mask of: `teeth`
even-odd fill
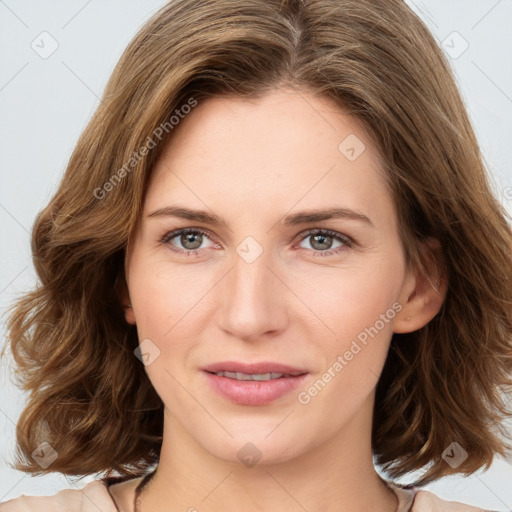
[[[278,376],[279,377],[274,377],[272,373],[266,373],[264,374],[251,374],[251,379],[254,380],[261,381],[265,381],[281,377],[284,374],[273,374]]]
[[[262,374],[247,374],[239,372],[220,371],[215,373],[217,376],[221,376],[238,380],[248,381],[246,380],[261,381],[267,381],[272,379],[276,379],[280,378],[284,376],[290,376],[287,374],[279,373],[275,372],[271,372]]]

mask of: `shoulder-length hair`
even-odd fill
[[[32,234],[33,261],[39,278],[38,287],[15,302],[8,321],[8,342],[17,365],[18,385],[30,394],[17,426],[17,469],[35,474],[56,471],[75,476],[105,471],[138,476],[159,460],[163,427],[163,406],[134,351],[138,345],[136,329],[125,322],[119,294],[124,282],[123,259],[127,241],[139,217],[151,168],[182,118],[204,99],[223,94],[253,99],[283,85],[333,100],[347,114],[361,121],[381,153],[399,221],[400,235],[408,267],[424,271],[419,244],[432,236],[440,241],[448,290],[441,310],[426,326],[412,333],[393,334],[388,357],[377,387],[371,440],[377,463],[394,478],[428,466],[417,486],[451,473],[469,474],[492,463],[494,454],[509,450],[501,420],[510,414],[503,392],[511,387],[512,349],[512,283],[511,232],[505,209],[493,195],[480,149],[447,60],[424,23],[400,0],[174,0],[157,11],[128,45],[108,82],[102,100],[77,143],[57,192],[37,217]],[[45,440],[59,453],[57,459],[45,470],[30,455]],[[467,459],[454,469],[442,459],[442,452],[455,441],[469,453]]]

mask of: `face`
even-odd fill
[[[364,408],[367,412],[388,351],[390,339],[411,285],[411,275],[406,271],[391,194],[384,183],[381,158],[360,125],[327,100],[287,89],[278,89],[251,103],[235,97],[216,97],[203,101],[183,120],[153,170],[140,220],[127,247],[125,269],[131,308],[126,315],[127,322],[136,324],[139,338],[150,355],[145,371],[166,407],[166,421],[178,425],[193,441],[222,460],[237,462],[237,451],[248,442],[255,444],[266,462],[286,461],[305,453],[347,428]],[[234,373],[213,375],[222,370]]]

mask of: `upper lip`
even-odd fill
[[[224,362],[219,362],[208,365],[202,368],[205,371],[215,373],[223,371],[236,372],[248,374],[255,374],[276,373],[291,374],[295,373],[299,374],[308,373],[306,370],[275,362],[270,362],[248,363],[233,361],[222,361]]]

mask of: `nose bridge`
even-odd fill
[[[220,319],[220,327],[239,338],[248,340],[258,338],[270,331],[275,331],[283,328],[286,318],[282,294],[283,286],[272,270],[272,256],[271,251],[267,251],[253,239],[249,237],[237,247],[236,252],[233,256],[233,266],[226,279],[222,291]]]

